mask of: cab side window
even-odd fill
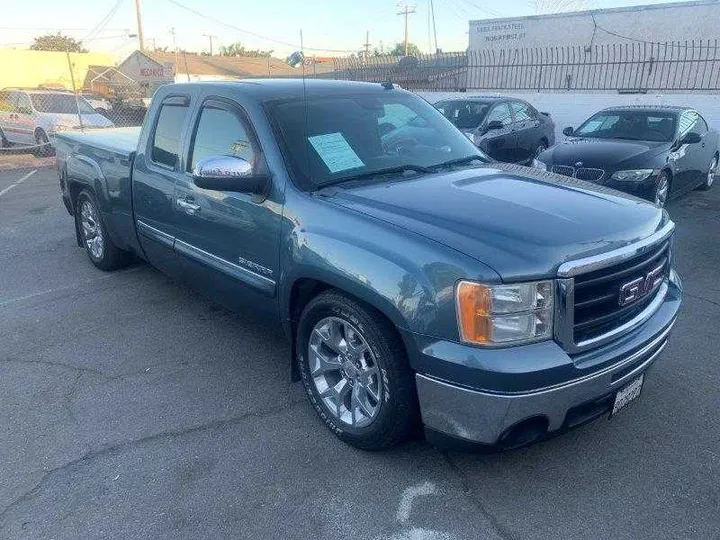
[[[488,115],[487,120],[488,124],[494,121],[498,121],[502,123],[503,127],[509,126],[513,121],[511,110],[507,103],[504,103],[497,105],[492,109]]]
[[[32,114],[33,111],[29,97],[23,93],[16,93],[17,100],[16,105],[16,111],[23,114]]]
[[[206,104],[201,111],[192,146],[189,167],[191,172],[200,160],[207,157],[220,155],[240,157],[254,166],[257,162],[258,150],[245,121],[236,112],[225,107],[212,104]]]
[[[9,92],[0,92],[0,112],[16,112],[15,100],[13,94]]]
[[[512,102],[511,106],[514,113],[516,122],[522,122],[530,120],[534,120],[537,116],[535,112],[528,104],[521,102]]]
[[[161,105],[153,138],[151,152],[151,158],[153,162],[167,167],[174,168],[178,161],[180,145],[180,140],[185,119],[188,112],[188,107],[186,103],[178,104],[169,101]]]

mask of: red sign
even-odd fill
[[[142,77],[155,78],[165,78],[164,68],[160,67],[160,68],[140,68],[140,74]]]

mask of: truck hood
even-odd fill
[[[337,204],[421,235],[472,257],[495,270],[506,281],[556,276],[558,266],[564,262],[618,248],[649,236],[663,225],[668,218],[663,211],[643,201],[604,187],[521,166],[494,163],[483,167],[419,176],[415,179],[353,187],[339,187],[326,190],[325,196]]]

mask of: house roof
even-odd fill
[[[238,57],[204,56],[192,53],[181,53],[154,51],[143,51],[144,55],[161,65],[178,63],[175,67],[176,73],[188,73],[192,75],[210,75],[242,78],[264,76],[290,76],[299,74],[298,70],[292,67],[283,61],[273,57]],[[316,65],[316,71],[332,71],[334,65],[330,62]]]

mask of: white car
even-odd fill
[[[105,128],[115,126],[112,122],[94,110],[85,99],[70,92],[53,90],[9,88],[0,91],[0,145],[16,144],[34,146],[36,154],[45,155],[51,153],[54,136],[57,131],[71,129],[88,128]]]
[[[90,104],[92,108],[101,113],[106,113],[112,110],[112,104],[106,99],[100,95],[86,92],[82,92],[80,95]]]

